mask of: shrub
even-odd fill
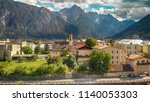
[[[26,61],[26,58],[21,57],[18,59],[18,63],[22,63],[22,62]]]

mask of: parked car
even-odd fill
[[[134,74],[129,74],[128,77],[132,78],[136,78],[138,76]]]
[[[118,76],[121,78],[126,78],[128,76],[121,74],[123,75]]]
[[[147,76],[143,73],[139,73],[141,74],[136,75],[141,78],[142,78]]]

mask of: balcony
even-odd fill
[[[150,62],[146,63],[137,63],[137,65],[150,65]]]

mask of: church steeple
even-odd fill
[[[69,45],[73,45],[73,37],[71,33],[68,35]]]

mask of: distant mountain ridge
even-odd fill
[[[118,34],[113,37],[115,38],[134,38],[131,36],[136,35],[140,35],[138,36],[142,39],[149,39],[150,41],[150,14],[146,16],[139,21],[134,24],[130,26],[126,29]]]
[[[58,39],[62,38],[66,38],[66,35],[71,32],[73,33],[75,38],[84,37],[105,37],[112,36],[116,34],[125,29],[131,25],[134,24],[134,21],[119,21],[112,16],[110,15],[100,15],[96,13],[92,12],[87,13],[79,7],[75,5],[71,8],[65,8],[58,12],[49,11],[48,9],[42,7],[40,8],[22,3],[18,2],[15,2],[11,0],[0,0],[0,38],[16,38],[14,39],[23,38],[54,38]]]

